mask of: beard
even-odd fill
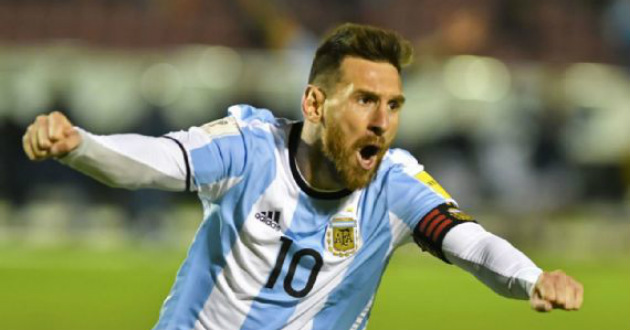
[[[346,147],[347,136],[335,121],[329,121],[327,129],[324,130],[322,136],[322,150],[325,156],[334,163],[336,169],[344,185],[350,190],[357,190],[365,187],[372,181],[389,146],[385,141],[383,137],[370,137],[368,136],[361,138],[351,145]],[[378,145],[379,149],[376,155],[376,164],[372,168],[367,170],[360,166],[356,157],[359,150],[368,145]]]

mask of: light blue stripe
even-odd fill
[[[269,289],[263,288],[255,299],[241,329],[250,330],[280,329],[284,327],[287,321],[291,316],[301,299],[290,296],[284,289],[284,282],[293,256],[297,251],[307,248],[313,249],[323,256],[325,233],[325,228],[331,216],[338,206],[339,201],[323,201],[311,199],[301,192],[292,220],[290,228],[285,231],[284,235],[294,241],[283,263],[282,270],[273,288]],[[305,287],[314,265],[314,259],[310,257],[301,257],[299,264],[291,285],[297,292]]]
[[[172,290],[172,298],[166,302],[155,330],[187,330],[192,329],[218,278],[226,264],[226,257],[230,252],[237,239],[243,224],[253,205],[267,189],[275,177],[276,169],[273,148],[274,140],[270,133],[262,134],[260,130],[252,131],[244,128],[243,133],[246,140],[248,155],[256,162],[248,162],[243,179],[215,202],[219,207],[214,206],[197,234],[188,256],[178,274],[175,285]]]
[[[437,206],[446,202],[446,199],[417,179],[404,172],[401,165],[396,165],[389,173],[387,183],[387,189],[389,205],[388,209],[399,217],[410,229],[414,228],[422,217],[428,212]]]
[[[239,114],[231,109],[229,110],[229,114],[242,120],[250,121],[255,120],[259,120],[265,122],[272,123],[276,122],[276,119],[272,113],[272,112],[267,109],[260,108],[256,108],[250,105],[244,104],[234,106],[239,109],[240,113]]]
[[[381,187],[381,181],[377,180],[362,195],[359,203],[360,215],[360,227],[363,244],[355,256],[343,280],[330,294],[324,307],[315,317],[313,321],[313,330],[346,330],[350,328],[367,305],[379,286],[382,275],[389,260],[387,253],[392,239],[391,235],[384,191]]]
[[[194,177],[196,185],[210,184],[229,177],[236,177],[242,175],[244,170],[246,157],[243,136],[241,135],[232,135],[214,139],[209,143],[193,150],[190,153],[194,171]]]
[[[210,216],[204,220],[188,253],[188,256],[179,271],[175,283],[167,300],[163,306],[160,313],[160,318],[154,330],[178,329],[189,329],[193,327],[196,318],[190,317],[192,315],[197,315],[210,291],[214,284],[213,278],[204,275],[210,267],[210,260],[207,256],[210,252],[218,249],[212,249],[207,240],[208,236],[214,234],[214,236],[218,234],[217,227],[220,222],[211,220],[217,216],[217,208],[214,208],[211,212]],[[210,242],[214,242],[218,243],[218,240],[210,240]]]

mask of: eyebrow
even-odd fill
[[[375,98],[381,98],[378,94],[368,90],[363,89],[359,89],[354,92],[354,94],[359,95],[361,94],[364,95]],[[395,101],[402,105],[403,104],[404,104],[406,100],[404,96],[401,94],[395,96],[388,101]]]
[[[395,96],[392,100],[397,102],[402,105],[403,104],[405,103],[406,99],[403,95],[397,95],[399,96]]]

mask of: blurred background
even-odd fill
[[[51,161],[30,163],[21,151],[21,137],[29,123],[39,114],[59,110],[67,114],[75,124],[97,134],[133,132],[156,136],[223,117],[229,105],[242,103],[272,109],[277,116],[301,119],[299,102],[320,36],[338,24],[349,21],[395,29],[415,44],[415,63],[404,72],[406,103],[396,144],[411,151],[456,199],[486,227],[518,246],[546,269],[563,268],[587,285],[587,298],[583,312],[535,315],[525,303],[501,299],[460,271],[420,254],[416,246],[405,247],[399,252],[385,276],[369,329],[629,329],[630,283],[630,0],[214,0],[0,0],[0,275],[0,329],[150,329],[202,216],[195,194],[113,190]]]

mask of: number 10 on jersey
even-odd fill
[[[288,271],[284,279],[283,286],[284,290],[291,296],[297,298],[301,298],[307,295],[312,289],[315,283],[318,274],[323,264],[322,256],[316,251],[308,248],[298,250],[294,253],[291,259]],[[282,270],[289,249],[294,242],[290,239],[284,236],[279,239],[283,242],[282,243],[275,265],[265,286],[268,290],[273,288]],[[297,267],[301,259],[309,256],[314,259],[314,264],[310,271],[308,279],[304,288],[297,290],[293,287],[293,281]]]

